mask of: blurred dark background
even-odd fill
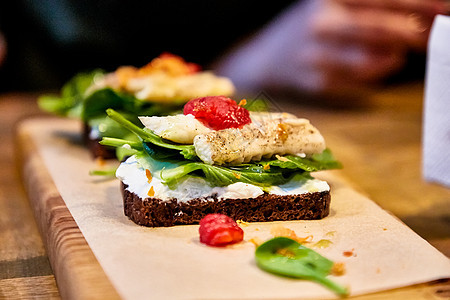
[[[0,1],[0,30],[7,40],[7,55],[0,69],[0,92],[16,90],[24,91],[57,89],[77,72],[99,68],[109,71],[115,70],[119,65],[143,66],[153,58],[166,51],[182,56],[188,61],[195,62],[207,68],[212,61],[235,43],[253,32],[267,22],[293,1],[239,1],[235,0],[219,1],[194,0],[190,1],[85,0],[18,0],[16,1]]]

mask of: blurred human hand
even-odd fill
[[[398,71],[404,66],[407,53],[411,51],[425,53],[429,33],[433,19],[436,14],[446,12],[445,0],[305,0],[296,3],[270,23],[256,35],[239,47],[230,52],[217,66],[218,72],[231,78],[240,89],[244,90],[289,88],[316,93],[347,93],[381,81]]]

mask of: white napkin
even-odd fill
[[[450,16],[438,15],[435,19],[432,28],[428,46],[428,51],[425,88],[424,115],[423,138],[423,175],[426,180],[450,186]]]

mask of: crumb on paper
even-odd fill
[[[270,233],[275,237],[281,237],[279,236],[291,238],[301,244],[304,243],[311,242],[314,236],[310,235],[309,235],[305,237],[298,237],[296,233],[292,230],[281,225],[278,224],[271,227]]]
[[[334,243],[330,240],[326,239],[322,239],[312,245],[312,247],[317,247],[315,248],[323,249],[327,248]]]
[[[348,250],[343,252],[343,256],[348,257],[353,257],[351,256],[355,257],[357,256],[355,252],[353,251],[356,249],[352,248],[354,249]]]
[[[330,231],[326,233],[325,236],[330,237],[334,237],[336,235],[336,231]]]
[[[345,264],[342,262],[338,262],[334,263],[331,270],[331,274],[335,276],[341,276],[345,274],[346,272]]]

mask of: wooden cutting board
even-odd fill
[[[120,297],[109,280],[92,252],[65,204],[54,183],[36,146],[25,126],[18,131],[18,143],[23,177],[41,234],[43,238],[62,298],[71,299],[116,299]],[[448,288],[448,281],[437,282],[417,285],[410,287],[364,296],[354,297],[356,299],[403,299],[407,298],[424,299],[437,296],[443,289]]]
[[[41,235],[45,244],[47,252],[57,283],[62,299],[120,299],[115,289],[109,281],[78,227],[57,189],[29,133],[25,130],[18,130],[17,143],[20,155],[19,159],[23,178]]]

